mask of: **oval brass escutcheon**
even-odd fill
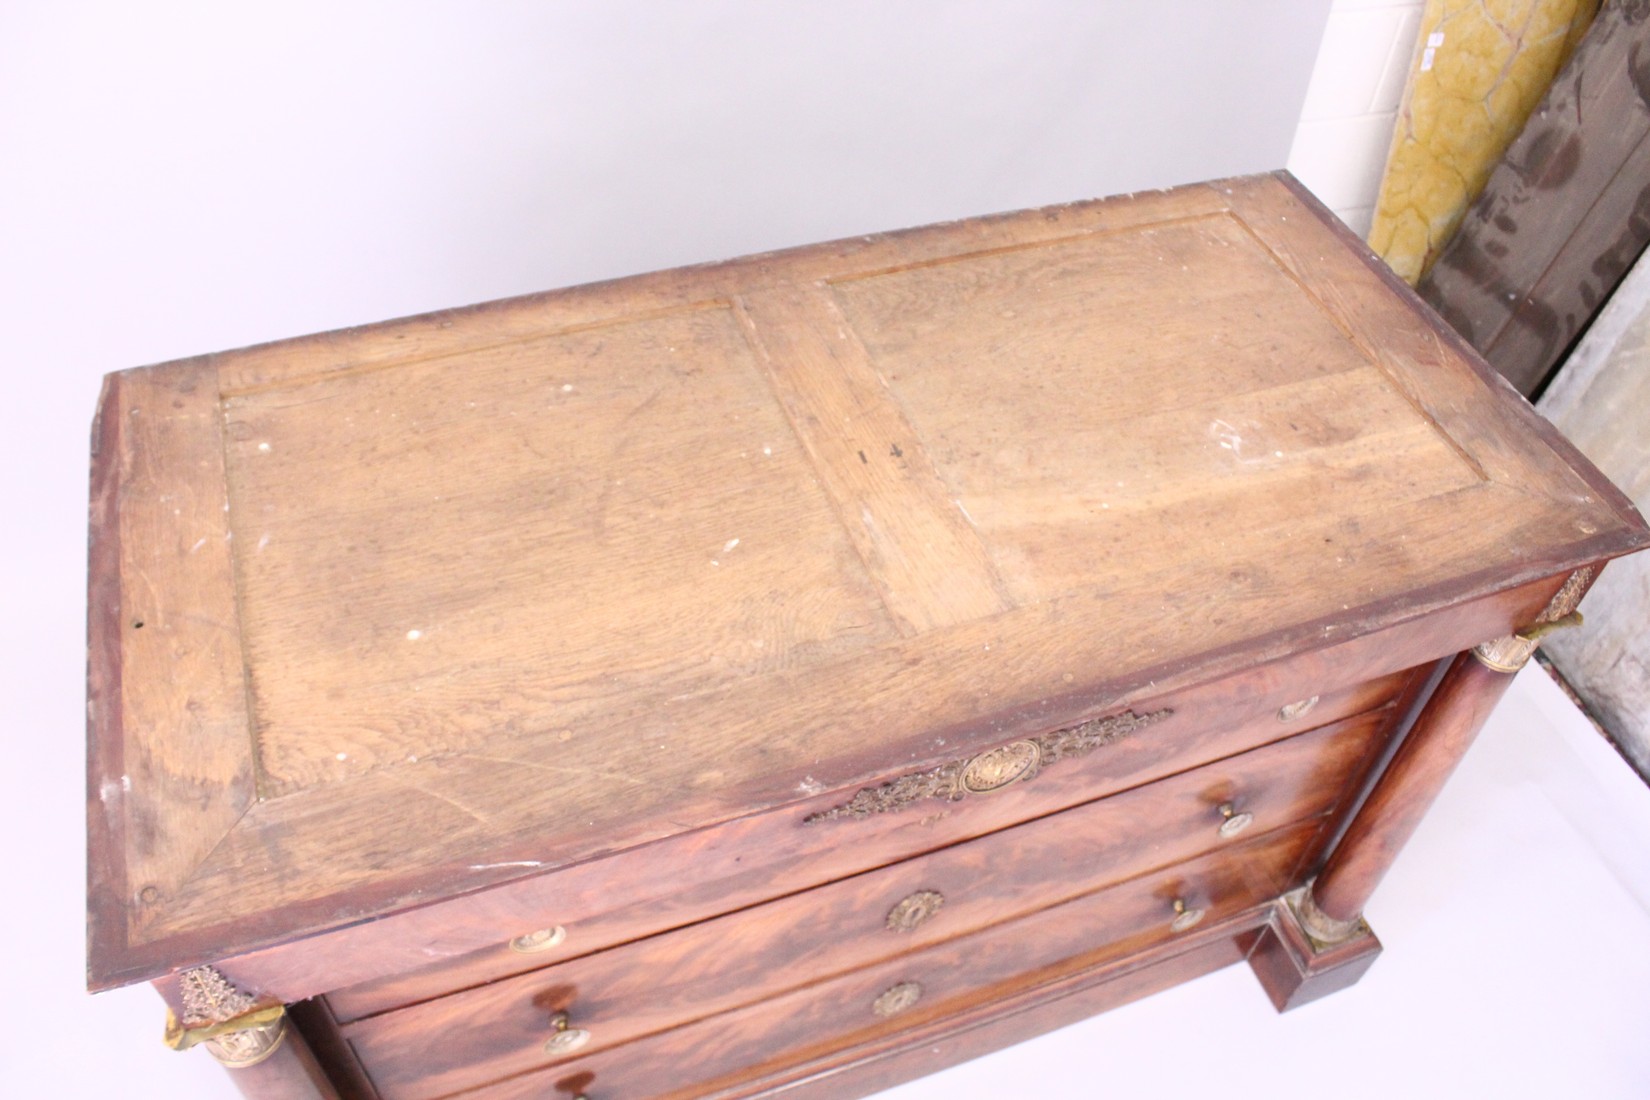
[[[1302,717],[1315,707],[1319,700],[1319,696],[1315,695],[1308,698],[1284,705],[1278,712],[1278,721],[1287,722]]]
[[[1173,903],[1173,908],[1175,915],[1170,925],[1171,931],[1178,933],[1186,931],[1200,923],[1205,915],[1205,909],[1194,907],[1189,907],[1184,899],[1176,898]]]
[[[1240,812],[1236,811],[1232,803],[1225,803],[1218,808],[1223,820],[1218,829],[1219,835],[1223,838],[1230,838],[1236,836],[1245,830],[1253,823],[1254,815],[1248,811]]]
[[[591,1039],[591,1034],[588,1030],[571,1026],[569,1014],[564,1010],[553,1015],[551,1021],[553,1032],[543,1045],[544,1053],[552,1055],[559,1055],[573,1052],[583,1047]]]
[[[895,932],[911,932],[937,914],[944,904],[944,896],[940,892],[931,890],[920,890],[909,895],[896,904],[887,914],[886,927]]]
[[[566,938],[566,929],[562,925],[551,928],[541,929],[515,937],[509,943],[510,949],[519,953],[530,954],[549,950],[561,944]]]
[[[912,981],[903,981],[891,987],[876,998],[871,1007],[878,1017],[889,1017],[909,1009],[919,1001],[924,991],[920,983]]]
[[[961,774],[961,786],[970,793],[985,793],[1003,788],[1034,773],[1041,759],[1041,751],[1035,742],[1022,740],[983,753],[969,761]]]

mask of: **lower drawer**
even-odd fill
[[[573,1060],[461,1093],[465,1100],[565,1100],[582,1094],[592,1100],[684,1100],[768,1078],[795,1063],[829,1058],[832,1052],[897,1037],[981,1004],[1015,996],[1078,971],[1153,949],[1197,927],[1243,913],[1285,892],[1318,831],[1309,822],[1270,834],[1248,843],[1166,869],[801,990]]]
[[[579,1053],[594,1052],[978,929],[1283,825],[1318,818],[1330,810],[1381,731],[1385,714],[1363,716],[1011,829],[703,923],[420,1005],[347,1024],[344,1029],[386,1100],[430,1100],[471,1084],[537,1068],[574,1051],[546,1052],[558,1013],[582,1040]]]

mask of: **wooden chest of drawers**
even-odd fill
[[[111,375],[94,432],[89,792],[91,986],[153,981],[169,1004],[174,1045],[208,1044],[252,1097],[851,1097],[1246,958],[1280,1009],[1350,984],[1379,952],[1361,906],[1540,633],[1563,624],[1602,561],[1650,543],[1632,507],[1285,176],[1266,176],[940,226],[603,284]]]

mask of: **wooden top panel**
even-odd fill
[[[1114,587],[1135,574],[1186,559],[1189,546],[1208,570],[1253,572],[1277,556],[1277,545],[1325,519],[1412,513],[1421,500],[1483,483],[1484,477],[1396,387],[1377,359],[1346,338],[1314,295],[1297,284],[1236,217],[1224,214],[974,257],[834,284],[832,291],[968,517],[995,552],[997,567],[1024,601],[1037,601],[1094,586]]]
[[[1089,708],[1140,699],[1393,624],[1644,545],[1647,532],[1630,506],[1284,177],[1262,177],[891,234],[515,300],[115,375],[102,401],[94,463],[90,804],[93,984],[130,981],[547,870],[992,745],[1006,716],[1069,695]]]
[[[592,718],[652,697],[693,694],[804,662],[842,658],[895,635],[888,617],[768,388],[732,311],[725,306],[677,311],[415,364],[230,398],[224,401],[231,511],[262,796],[269,798],[436,756],[480,752],[523,733],[544,742],[520,758],[550,775]]]

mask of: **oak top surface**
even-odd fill
[[[1070,694],[1092,710],[1354,635],[1643,545],[1646,532],[1629,505],[1279,177],[1260,177],[921,229],[575,289],[112,375],[95,433],[92,604],[92,969],[95,984],[122,981],[590,857],[994,743],[1016,709]]]

